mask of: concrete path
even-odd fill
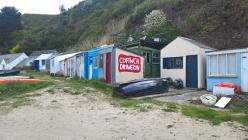
[[[183,104],[189,104],[191,99],[193,98],[191,97],[200,97],[200,96],[205,94],[209,94],[211,93],[205,90],[191,89],[186,88],[184,89],[169,89],[169,92],[162,94],[148,96],[139,98],[140,99],[149,97],[160,100],[161,101],[165,101],[178,103]]]

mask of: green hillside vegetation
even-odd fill
[[[80,50],[95,47],[102,44],[109,43],[113,43],[113,39],[116,34],[121,32],[127,36],[131,34],[134,34],[139,37],[146,35],[154,36],[157,34],[165,33],[164,37],[165,37],[167,41],[170,41],[179,35],[188,37],[202,42],[210,46],[221,49],[243,47],[248,44],[248,36],[246,35],[248,32],[248,15],[246,14],[248,10],[248,0],[86,0],[79,3],[79,4],[57,16],[39,15],[22,15],[23,26],[21,30],[16,33],[16,37],[15,44],[20,44],[21,48],[20,51],[31,52],[32,50],[51,49],[57,49],[58,51],[75,50]],[[144,28],[145,18],[154,10],[158,10],[162,11],[166,18],[166,24],[161,25],[154,33],[144,33]]]

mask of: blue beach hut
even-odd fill
[[[244,92],[248,92],[248,49],[235,49],[233,50],[225,50],[219,51],[209,52],[205,55],[207,55],[206,63],[207,65],[206,69],[207,73],[207,90],[212,91],[214,86],[218,83],[221,82],[232,82],[241,87],[241,91]]]
[[[98,74],[99,72],[99,48],[95,48],[88,51],[85,51],[84,54],[84,65],[85,63],[84,72],[84,78],[87,80],[91,80],[93,79],[98,80],[99,78]]]

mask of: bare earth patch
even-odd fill
[[[205,121],[198,121],[174,112],[165,112],[157,109],[147,112],[140,112],[136,110],[115,107],[105,100],[104,95],[97,92],[91,89],[87,89],[86,91],[94,92],[94,94],[90,94],[86,93],[77,95],[73,95],[66,93],[62,88],[46,91],[40,91],[41,96],[30,97],[35,100],[32,105],[22,106],[0,116],[0,139],[4,140],[81,140],[85,139],[92,140],[124,140],[128,139],[135,140],[163,140],[180,139],[187,140],[197,139],[222,140],[247,139],[248,135],[247,131],[242,130],[242,127],[236,123],[231,125],[227,123],[223,123],[217,126],[213,126]]]

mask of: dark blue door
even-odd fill
[[[84,55],[84,78],[88,80],[89,78],[89,69],[88,56],[88,52],[85,52]]]
[[[193,88],[198,88],[198,62],[197,55],[192,55],[190,56],[186,56],[186,87]]]
[[[35,60],[34,63],[34,67],[35,71],[39,71],[39,60]]]

